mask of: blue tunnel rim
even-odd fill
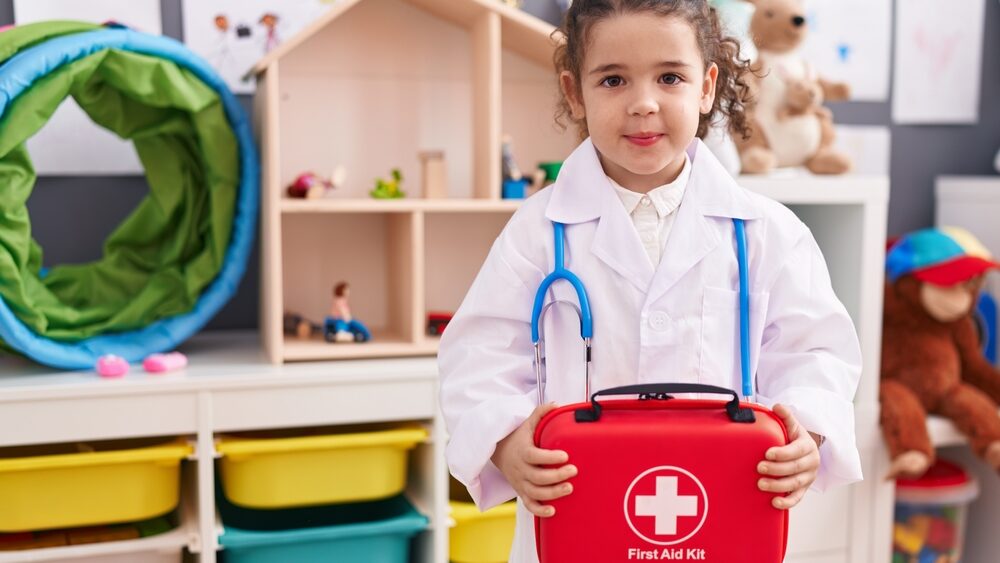
[[[17,318],[6,302],[0,296],[0,338],[9,346],[38,363],[65,370],[92,369],[99,357],[105,354],[116,354],[131,363],[140,361],[149,354],[171,350],[203,328],[234,294],[245,272],[255,235],[259,201],[260,165],[249,119],[238,101],[218,74],[202,59],[176,40],[117,27],[111,27],[52,38],[16,54],[0,67],[0,116],[4,115],[11,102],[38,80],[62,66],[104,50],[115,49],[166,59],[186,69],[218,94],[239,148],[240,177],[231,237],[220,271],[199,297],[191,311],[158,320],[140,329],[99,335],[75,342],[62,342],[38,335]]]

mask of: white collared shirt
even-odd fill
[[[685,153],[683,168],[674,181],[656,188],[644,194],[625,189],[612,179],[608,178],[631,218],[654,269],[659,264],[663,250],[674,222],[675,212],[681,204],[690,174],[690,161]]]

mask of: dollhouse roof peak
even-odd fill
[[[471,28],[489,19],[490,14],[498,14],[500,22],[504,46],[524,56],[542,63],[551,64],[552,36],[554,27],[546,22],[515,8],[508,6],[499,0],[398,0],[424,10],[436,16],[466,28]],[[251,71],[252,75],[263,73],[267,68],[356,6],[364,2],[382,0],[340,0],[325,13],[292,37],[279,45],[259,61]]]

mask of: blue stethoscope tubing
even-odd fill
[[[585,344],[586,363],[585,386],[587,400],[591,398],[590,376],[592,355],[593,317],[587,292],[582,280],[565,266],[565,224],[553,221],[554,247],[554,270],[544,278],[535,294],[531,322],[531,334],[534,351],[534,366],[538,391],[538,404],[542,405],[544,398],[544,342],[541,331],[541,320],[548,308],[561,301],[555,300],[545,303],[546,296],[553,283],[560,280],[568,281],[576,292],[578,303],[573,305],[579,315],[581,336]],[[742,219],[733,218],[738,262],[739,286],[739,308],[740,354],[742,382],[742,394],[747,401],[753,401],[754,391],[750,368],[749,326],[750,319],[749,278],[745,224]]]

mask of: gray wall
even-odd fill
[[[889,126],[892,134],[891,193],[889,233],[899,233],[930,225],[933,221],[933,182],[935,176],[945,174],[994,174],[992,163],[995,152],[1000,148],[1000,108],[980,103],[980,124],[973,126],[892,126],[890,103],[845,103],[833,105],[836,121],[843,124]],[[34,235],[45,251],[47,265],[89,261],[100,256],[102,243],[113,227],[118,224],[143,197],[148,189],[142,177],[91,177],[41,177],[29,201]],[[238,293],[209,326],[213,328],[253,328],[257,325],[258,263],[256,249]],[[1000,66],[995,55],[1000,49],[1000,3],[984,0],[987,4],[981,101],[1000,99]],[[181,0],[161,0],[164,33],[181,39]],[[560,15],[553,0],[525,0],[525,9],[554,23]],[[0,0],[0,25],[13,23],[12,0]],[[250,99],[242,99],[248,110]]]

